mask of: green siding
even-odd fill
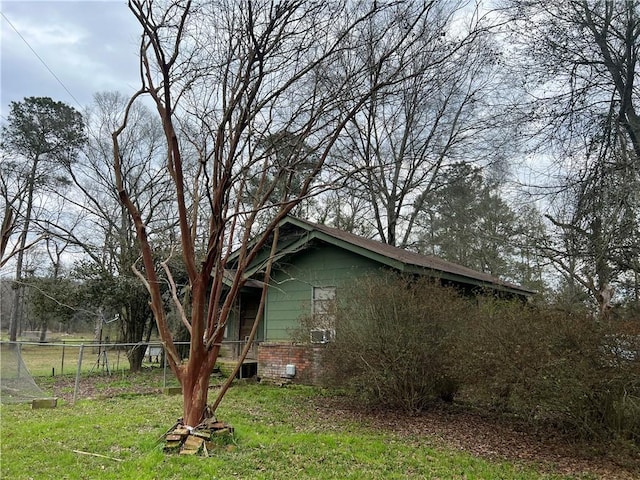
[[[379,268],[380,264],[371,260],[334,246],[326,244],[311,246],[307,249],[281,260],[275,267],[268,293],[265,317],[265,340],[270,341],[286,340],[290,338],[290,333],[299,326],[299,317],[311,312],[312,287],[337,286],[337,296],[340,296],[340,287],[351,280]]]

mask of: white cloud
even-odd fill
[[[86,32],[79,29],[77,25],[69,24],[60,24],[42,25],[42,22],[33,23],[33,19],[27,18],[20,18],[15,20],[9,19],[13,27],[7,28],[3,28],[3,41],[22,42],[26,40],[35,50],[40,48],[49,49],[60,46],[71,45],[77,44],[88,36]],[[24,40],[17,35],[19,31]]]
[[[1,60],[0,105],[2,115],[6,115],[10,101],[19,101],[28,96],[48,96],[79,108],[89,104],[94,93],[106,90],[119,90],[127,95],[137,84],[137,41],[139,29],[133,16],[128,10],[125,2],[95,2],[35,1],[4,2],[0,6],[3,16],[0,20],[1,30]]]

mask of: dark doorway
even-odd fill
[[[239,355],[249,337],[257,314],[261,296],[261,290],[244,292],[241,296],[240,305],[239,326],[238,345],[237,354]],[[247,359],[257,359],[257,349],[254,344],[248,354]],[[255,340],[259,340],[262,332],[258,331]]]

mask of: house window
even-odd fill
[[[313,287],[313,299],[312,303],[313,325],[311,332],[311,339],[312,343],[326,343],[332,340],[335,334],[335,317],[334,313],[336,294],[336,287]]]

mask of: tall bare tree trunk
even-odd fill
[[[33,197],[35,185],[35,178],[40,158],[38,154],[33,161],[29,175],[27,184],[28,192],[24,222],[23,228],[20,236],[19,247],[16,259],[16,275],[14,287],[15,291],[11,316],[9,332],[9,340],[14,343],[17,339],[18,330],[23,316],[24,297],[23,272],[23,264],[26,244],[30,226],[33,207]]]

